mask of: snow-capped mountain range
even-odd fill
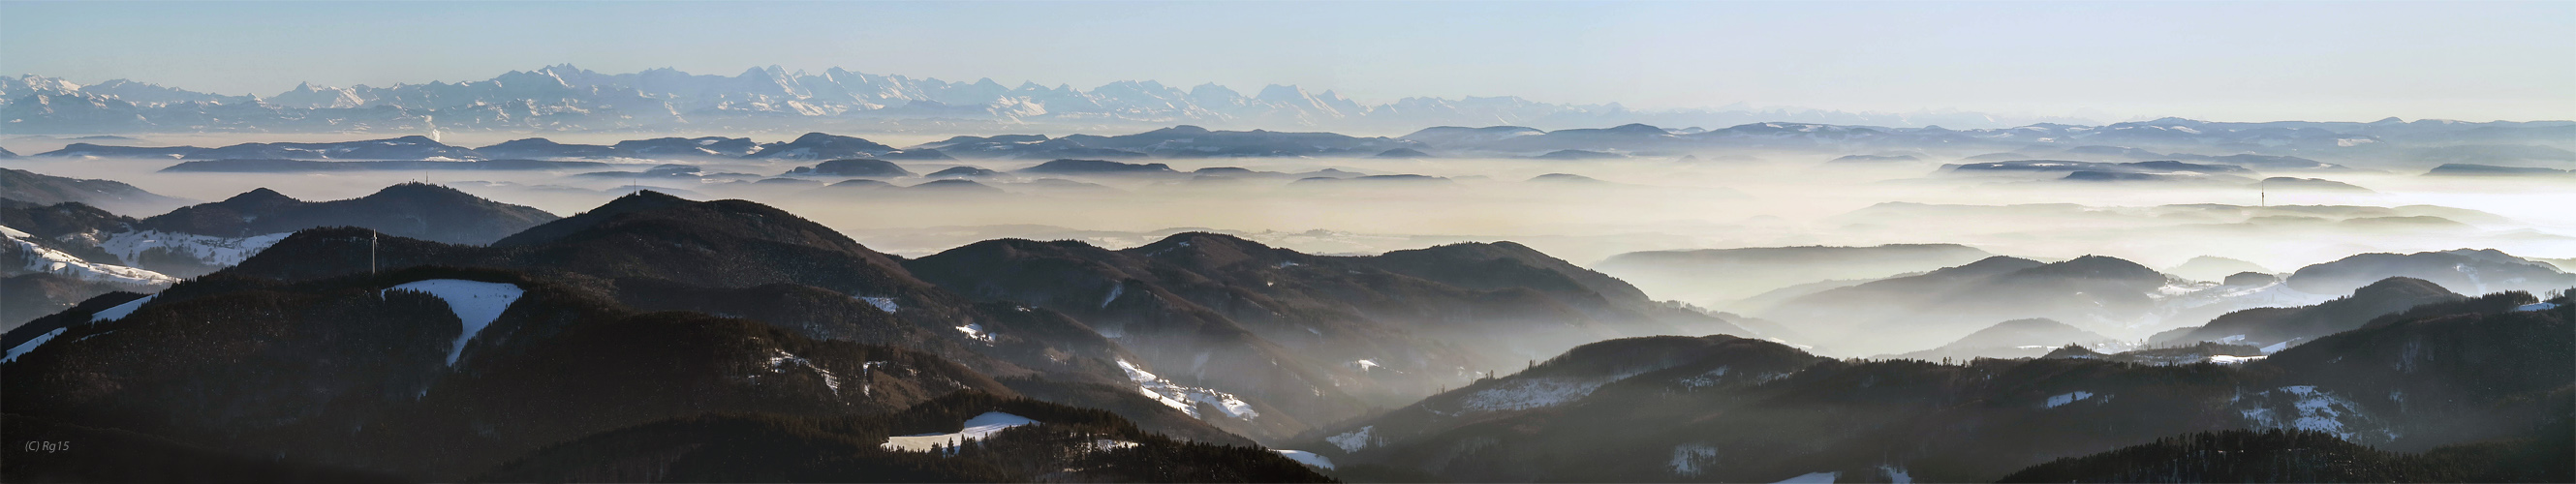
[[[692,74],[668,68],[609,75],[566,64],[506,73],[481,81],[339,87],[301,84],[272,96],[210,94],[121,79],[86,85],[34,75],[0,79],[0,116],[15,132],[34,133],[249,131],[610,130],[713,126],[754,130],[832,121],[854,125],[965,124],[1108,126],[1194,124],[1225,128],[1399,130],[1438,125],[1523,125],[1555,128],[1639,123],[1722,126],[1771,121],[1899,126],[1994,128],[2042,122],[2093,123],[2079,118],[2003,117],[1971,112],[1860,113],[1798,109],[1753,109],[1740,105],[1717,109],[1642,111],[1616,104],[1578,105],[1545,103],[1509,96],[1456,98],[1411,97],[1384,104],[1364,104],[1332,91],[1314,92],[1292,85],[1269,85],[1249,95],[1214,83],[1182,88],[1151,81],[1118,81],[1086,90],[1062,84],[1051,87],[1025,82],[1013,88],[988,78],[969,82],[861,73],[835,68],[816,73],[771,67],[749,69],[735,76]]]

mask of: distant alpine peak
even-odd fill
[[[1964,111],[1860,112],[1738,105],[1709,109],[1634,110],[1620,103],[1556,104],[1507,95],[1446,98],[1407,95],[1385,103],[1363,103],[1333,88],[1313,89],[1295,84],[1266,84],[1250,93],[1209,82],[1182,89],[1154,80],[1119,80],[1085,90],[1058,82],[1053,89],[1032,80],[1004,81],[986,77],[957,81],[858,72],[836,67],[813,73],[775,65],[748,67],[734,75],[694,74],[667,67],[611,75],[564,63],[506,72],[485,80],[340,87],[304,82],[271,97],[215,95],[121,79],[89,86],[32,74],[0,79],[0,109],[22,102],[97,104],[92,110],[10,109],[27,114],[7,119],[14,132],[34,134],[116,132],[290,132],[319,129],[387,132],[684,130],[706,125],[763,130],[811,129],[818,120],[896,122],[909,119],[978,120],[1017,124],[1060,122],[1093,127],[1115,122],[1136,125],[1200,124],[1228,129],[1397,130],[1446,125],[1481,126],[1503,122],[1541,124],[1548,128],[1655,123],[1647,126],[1735,126],[1710,132],[1739,137],[1778,137],[1794,131],[1812,136],[1870,136],[1887,129],[1939,125],[1928,133],[2021,127],[2037,131],[2128,130],[2130,137],[2195,137],[2205,142],[2276,143],[2278,139],[2215,138],[2203,136],[2213,125],[2242,125],[2170,117],[2092,128],[2097,119],[2069,116],[2007,116]],[[2373,123],[2340,123],[2391,131],[2409,129],[2448,131],[2484,124],[2437,120],[2402,121],[2394,118]],[[2376,143],[2365,134],[2327,143]],[[1686,129],[1672,135],[1697,135],[1703,131]],[[2332,124],[2287,122],[2292,127]]]

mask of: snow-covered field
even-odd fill
[[[455,341],[447,358],[450,367],[456,364],[466,344],[501,315],[507,308],[524,294],[524,290],[513,284],[484,282],[450,279],[431,279],[401,284],[387,289],[423,292],[446,301],[463,326],[463,330]]]
[[[791,365],[805,368],[815,372],[822,378],[827,388],[837,397],[841,385],[840,378],[835,374],[814,364],[810,360],[794,355],[783,350],[773,348],[771,354],[766,361],[771,373],[785,373]],[[863,370],[872,369],[883,362],[870,362],[862,366]]]
[[[1039,423],[1031,419],[1002,412],[985,412],[962,423],[964,428],[957,432],[947,433],[932,433],[890,437],[887,442],[880,445],[882,449],[894,451],[925,452],[931,451],[934,445],[953,448],[970,439],[984,439],[1007,428]]]
[[[0,357],[0,362],[8,362],[13,361],[20,356],[44,344],[70,328],[56,328],[9,349],[4,357]]]
[[[174,253],[185,254],[212,265],[223,266],[235,265],[286,238],[292,233],[278,233],[236,238],[155,231],[140,231],[114,234],[99,244],[102,249],[124,261],[135,261],[142,253],[154,249],[164,249]]]
[[[2308,430],[2332,434],[2344,440],[2367,444],[2381,443],[2396,439],[2399,435],[2362,411],[2362,407],[2351,400],[2313,386],[2300,385],[2280,388],[2238,397],[2239,402],[2251,401],[2250,407],[2239,411],[2251,427]]]
[[[2206,362],[2221,364],[2238,364],[2265,359],[2268,356],[2241,356],[2219,355],[2212,355],[2207,358]]]
[[[1373,431],[1373,426],[1365,426],[1360,429],[1326,438],[1328,442],[1347,452],[1355,452],[1371,445],[1370,435]]]
[[[1471,411],[1489,411],[1512,410],[1554,406],[1586,396],[1609,380],[1605,379],[1549,378],[1540,377],[1514,380],[1468,395],[1460,400],[1461,409]]]
[[[179,279],[149,270],[87,261],[72,255],[40,246],[30,241],[21,239],[27,234],[0,226],[0,234],[6,234],[15,251],[25,254],[22,269],[29,272],[40,272],[69,275],[87,281],[109,282],[141,286],[161,287],[176,283]]]
[[[1673,473],[1678,476],[1695,476],[1701,473],[1716,460],[1718,449],[1704,444],[1683,444],[1676,446],[1673,450],[1670,462],[1670,466]]]
[[[157,297],[157,293],[105,309],[93,314],[90,323],[115,321],[125,317]],[[43,345],[70,328],[66,327],[54,329],[8,349],[5,357],[0,357],[0,362],[14,361],[18,357]]]
[[[1180,386],[1146,371],[1127,361],[1119,360],[1118,364],[1131,380],[1138,384],[1143,394],[1160,402],[1195,417],[1204,418],[1197,409],[1197,403],[1212,404],[1229,417],[1248,420],[1259,416],[1249,403],[1229,393],[1198,387]]]
[[[861,296],[857,298],[889,314],[895,313],[899,310],[899,306],[893,298],[889,297],[879,297]]]
[[[991,343],[995,342],[993,333],[988,332],[979,324],[968,324],[954,328],[964,334],[967,338],[982,341],[986,343]]]
[[[2082,391],[2076,391],[2068,393],[2052,396],[2046,403],[2046,408],[2054,408],[2066,405],[2071,403],[2088,399],[2094,396],[2093,393]]]
[[[144,305],[155,299],[158,295],[154,294],[105,309],[93,314],[91,321],[93,323],[118,320],[127,316]]]
[[[1333,469],[1334,465],[1329,458],[1309,452],[1296,450],[1274,449],[1273,452],[1306,465],[1328,469]]]

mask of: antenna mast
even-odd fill
[[[370,243],[370,271],[371,275],[378,273],[378,260],[377,256],[378,238],[379,233],[371,228]]]

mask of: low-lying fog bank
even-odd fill
[[[1767,320],[1747,326],[1825,354],[1860,357],[1921,350],[2003,321],[2044,316],[2127,346],[2238,308],[2314,304],[2352,292],[2279,276],[2360,253],[2494,249],[2533,261],[2576,257],[2576,215],[2563,211],[2576,180],[2550,177],[2442,176],[2359,169],[2253,169],[2219,163],[1825,159],[1808,152],[1701,153],[1683,157],[1630,156],[1586,159],[1433,157],[1057,159],[765,159],[754,156],[470,161],[149,159],[39,156],[6,160],[6,166],[48,175],[121,181],[163,195],[213,202],[263,186],[303,200],[353,199],[406,180],[432,182],[496,201],[569,216],[642,188],[692,199],[748,199],[812,219],[882,252],[917,258],[989,239],[1077,240],[1114,250],[1142,246],[1188,230],[1218,232],[1309,254],[1372,254],[1461,242],[1512,241],[1627,281],[1651,297]],[[1935,271],[1978,274],[1992,282],[1936,284],[1946,290],[1988,290],[1979,308],[1935,308],[1905,276]],[[2114,290],[2073,289],[2040,302],[2015,299],[2040,292],[2011,281],[2051,281],[2062,272],[2121,274]],[[1916,313],[1943,315],[1936,331],[1856,330]],[[2489,291],[2472,273],[2468,281],[2435,281],[2461,294]],[[1852,300],[1885,303],[1869,310],[1851,308]]]
[[[1023,172],[1038,161],[896,161],[911,177],[802,176],[780,181],[778,175],[816,162],[699,162],[686,177],[644,173],[659,161],[612,167],[629,175],[551,171],[379,171],[278,173],[163,173],[172,160],[18,159],[9,166],[60,176],[115,179],[166,195],[212,201],[259,186],[314,200],[356,197],[390,183],[415,180],[448,184],[491,198],[569,215],[639,185],[693,198],[744,198],[789,208],[893,253],[919,255],[990,237],[1080,238],[1115,246],[1183,228],[1224,230],[1316,253],[1368,253],[1462,240],[1515,240],[1586,265],[1631,250],[1955,242],[2002,254],[2047,258],[2111,254],[2162,268],[2199,256],[2221,256],[2273,267],[2297,267],[2359,252],[2491,247],[2535,257],[2576,257],[2576,215],[2559,208],[2576,181],[2429,177],[2384,173],[2305,175],[2368,188],[2369,192],[2263,189],[2226,183],[2102,182],[1944,175],[1925,165],[1833,169],[1799,161],[1436,159],[1235,159],[1151,160],[1171,170],[1139,173]],[[928,186],[928,174],[968,165],[999,173]]]

